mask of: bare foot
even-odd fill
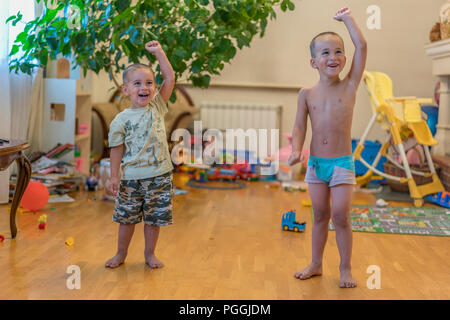
[[[342,288],[353,288],[357,286],[357,284],[356,280],[352,277],[351,270],[347,269],[345,270],[341,270],[340,284],[338,285]]]
[[[165,265],[153,254],[151,254],[146,257],[146,264],[147,264],[152,268],[161,268]]]
[[[123,254],[117,253],[114,257],[110,259],[105,263],[105,267],[110,268],[115,268],[121,265],[125,261],[126,255],[127,254]]]
[[[310,278],[314,276],[318,276],[322,275],[322,265],[320,264],[311,263],[310,265],[301,271],[295,273],[294,276],[299,279],[301,280],[305,280]]]

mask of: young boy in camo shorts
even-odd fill
[[[111,123],[109,135],[111,179],[110,190],[116,196],[113,220],[119,223],[118,238],[118,247],[116,255],[106,262],[105,267],[114,268],[122,264],[127,256],[128,249],[136,224],[144,220],[144,226],[145,248],[144,252],[145,262],[152,268],[160,268],[164,264],[154,255],[159,234],[160,226],[172,225],[172,206],[173,184],[172,172],[173,168],[167,143],[164,122],[164,115],[167,111],[166,104],[171,96],[175,80],[174,72],[160,44],[156,41],[151,41],[145,45],[145,49],[157,57],[164,81],[158,93],[156,90],[155,77],[152,70],[148,65],[134,64],[126,68],[123,74],[122,92],[130,98],[131,106],[117,115]]]

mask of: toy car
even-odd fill
[[[283,213],[282,217],[281,226],[284,231],[290,231],[301,232],[305,231],[306,226],[306,222],[302,222],[300,223],[295,221],[296,217],[296,212],[294,210]]]
[[[243,180],[251,181],[255,181],[259,180],[259,174],[257,174],[254,170],[253,166],[246,162],[247,163],[241,164],[233,164],[232,167],[236,172],[236,177]]]

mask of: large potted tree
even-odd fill
[[[19,71],[30,74],[34,68],[40,66],[45,67],[50,59],[54,60],[61,55],[69,58],[85,72],[91,70],[98,74],[102,70],[108,73],[118,88],[117,74],[125,67],[124,63],[154,62],[155,57],[142,48],[149,40],[158,40],[169,58],[178,79],[184,78],[195,86],[207,88],[212,74],[220,74],[225,63],[229,63],[239,49],[249,45],[256,35],[263,36],[269,19],[276,18],[275,6],[280,6],[282,11],[295,10],[294,2],[286,0],[133,0],[35,0],[43,3],[43,13],[35,19],[26,23],[23,31],[16,38],[10,53],[10,71]],[[6,20],[14,25],[23,21],[20,12]],[[156,66],[157,83],[162,79]],[[177,99],[174,94],[170,101]]]

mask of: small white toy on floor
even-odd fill
[[[388,204],[385,200],[381,199],[378,199],[376,202],[376,206],[379,207],[387,207],[388,205]]]

